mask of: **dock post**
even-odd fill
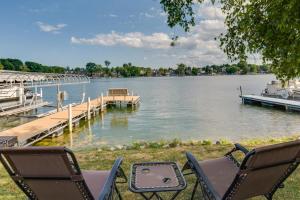
[[[57,103],[56,101],[57,106],[56,104],[57,110],[57,112],[59,112],[60,98],[60,92],[59,83],[57,86],[57,92],[56,96],[57,100],[56,98]]]
[[[285,105],[285,110],[288,111],[290,110],[288,105]]]
[[[241,84],[239,90],[240,88],[240,97],[244,96],[243,95],[242,87]]]
[[[87,119],[90,120],[91,118],[91,113],[90,110],[91,112],[90,98],[91,97],[88,97],[87,106]]]
[[[40,97],[43,98],[43,91],[41,87],[40,90]]]
[[[72,120],[72,106],[70,103],[68,106],[68,122],[69,132],[72,132],[72,128],[73,126],[72,123],[73,125]]]
[[[103,93],[101,93],[101,112],[102,112],[104,107],[103,102],[104,104],[103,97]]]
[[[132,95],[132,99],[131,103],[132,111],[134,108],[134,100]]]

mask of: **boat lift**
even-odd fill
[[[0,70],[0,116],[4,116],[15,115],[23,112],[32,110],[49,104],[48,102],[44,102],[42,98],[42,87],[57,87],[57,103],[56,101],[57,112],[62,106],[62,102],[66,94],[64,91],[60,91],[60,86],[62,85],[79,84],[90,83],[90,78],[84,75],[72,74],[39,73],[37,72],[25,72],[4,70]],[[35,88],[35,92],[28,99],[26,95],[25,90],[32,89],[30,88]],[[40,88],[40,93],[36,92],[38,87]]]

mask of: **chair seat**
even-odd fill
[[[208,180],[213,188],[218,194],[220,198],[222,198],[234,179],[239,170],[238,166],[231,160],[227,157],[221,157],[223,158],[211,159],[213,160],[200,161],[198,162],[202,172],[201,174],[205,177],[204,178]]]
[[[105,171],[87,170],[82,170],[82,174],[85,181],[88,187],[94,198],[94,199],[98,199],[101,191],[102,191],[103,188],[108,177],[109,177],[110,171]]]

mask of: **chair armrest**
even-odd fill
[[[246,155],[249,151],[249,150],[240,144],[239,143],[235,143],[237,144],[234,144],[235,146],[232,150],[225,154],[225,156],[230,155],[232,155],[233,152],[240,151]]]
[[[112,191],[115,188],[116,180],[119,177],[124,178],[124,182],[121,183],[125,183],[127,182],[127,178],[122,168],[121,169],[122,160],[124,159],[120,158],[117,158],[113,165],[113,166],[110,172],[109,176],[106,181],[104,187],[101,192],[100,196],[99,196],[98,200],[106,200],[109,196]]]
[[[245,147],[238,143],[236,143],[235,146],[236,149],[243,152],[245,155],[250,151]]]

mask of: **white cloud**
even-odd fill
[[[118,45],[122,45],[135,48],[139,48],[160,49],[166,49],[170,47],[171,38],[166,34],[164,33],[154,33],[150,35],[146,35],[140,32],[132,32],[123,34],[112,31],[111,33],[107,34],[99,34],[92,38],[81,38],[71,37],[71,43],[78,44],[92,45],[113,46]]]
[[[115,18],[119,16],[115,14],[109,14],[109,17]]]
[[[60,30],[68,25],[64,24],[62,24],[52,25],[44,23],[39,21],[40,22],[35,23],[39,26],[40,31],[44,32],[59,33],[59,29]]]
[[[144,12],[139,13],[140,16],[148,18],[166,17],[167,16],[165,12],[162,12],[164,11],[160,8],[152,7],[151,8]]]
[[[209,4],[203,4],[198,7],[198,13],[199,21],[196,26],[192,28],[190,32],[183,36],[179,37],[174,47],[169,46],[172,41],[170,35],[166,33],[160,32],[153,33],[148,35],[140,32],[119,33],[113,31],[107,34],[99,34],[93,37],[85,38],[71,37],[71,43],[76,44],[108,46],[115,46],[120,45],[135,48],[147,49],[149,50],[153,49],[153,51],[146,51],[153,55],[145,55],[145,57],[156,57],[161,59],[170,60],[175,63],[183,62],[192,65],[197,65],[218,64],[227,63],[228,61],[227,57],[219,47],[219,43],[214,39],[227,29],[224,24],[225,17],[220,8]],[[156,8],[150,8],[148,14],[155,16],[161,15],[162,16],[166,15]]]
[[[223,22],[225,18],[225,14],[222,12],[221,8],[216,5],[207,4],[205,5],[201,5],[199,6],[197,11],[197,15],[202,18],[205,19],[222,20]]]

